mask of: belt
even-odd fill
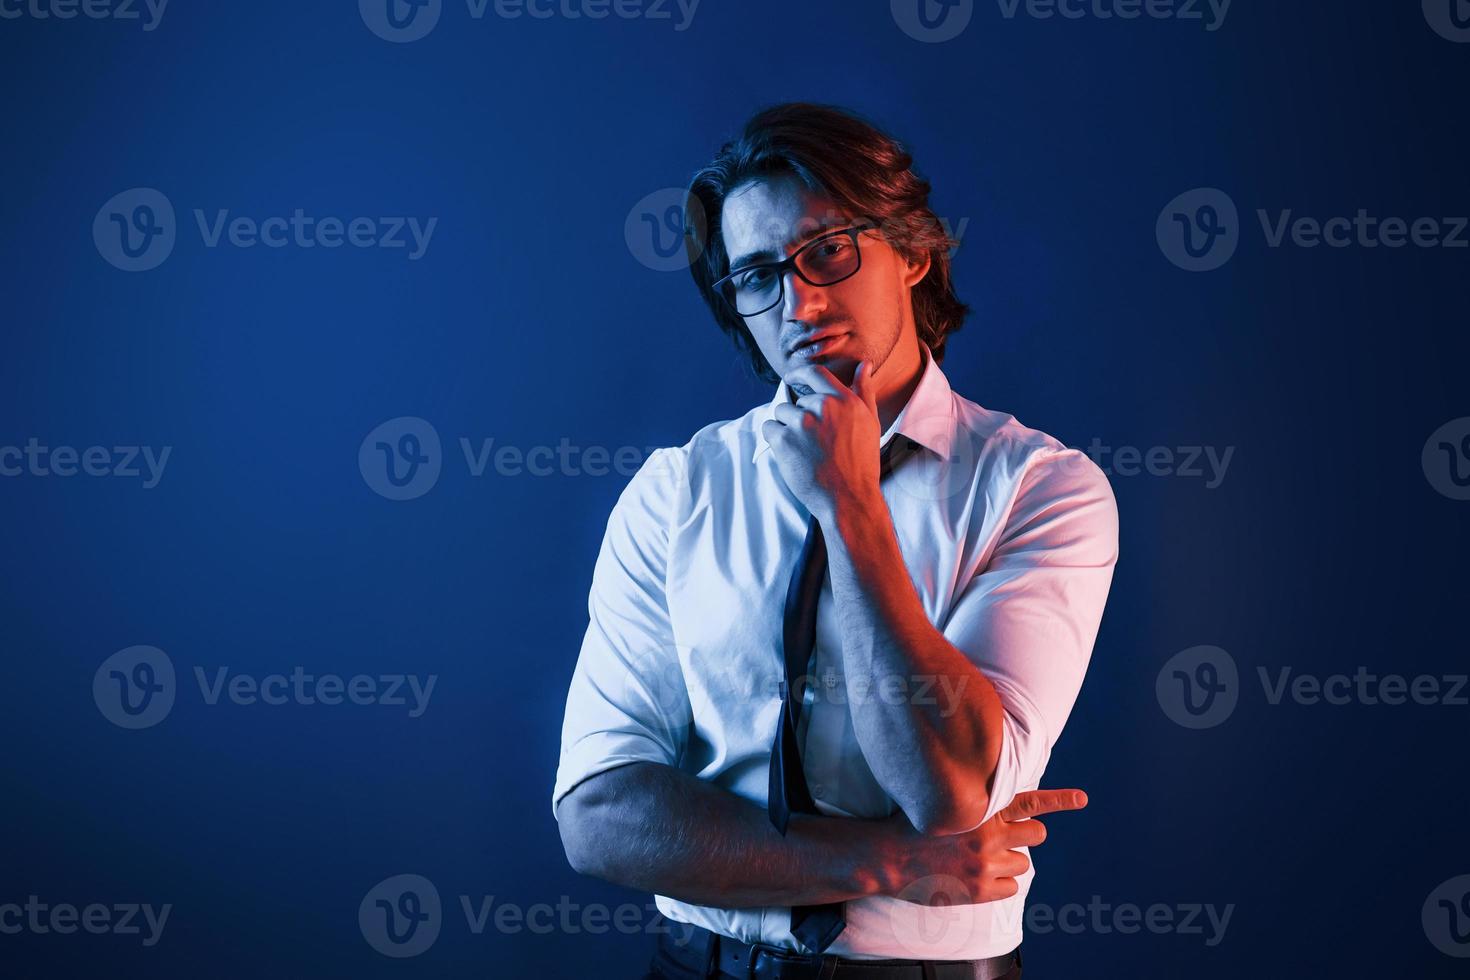
[[[694,932],[688,943],[677,943],[667,931],[659,936],[659,953],[685,969],[706,977],[732,977],[741,980],[827,980],[833,978],[852,980],[1000,980],[1021,966],[1021,948],[999,956],[974,960],[857,959],[830,954],[814,955],[765,944],[748,944],[697,926],[687,925]]]

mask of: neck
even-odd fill
[[[879,389],[876,397],[880,430],[880,434],[885,433],[909,401],[922,376],[925,365],[923,352],[916,335],[910,332],[903,337],[880,368],[875,376]]]

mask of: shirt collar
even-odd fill
[[[885,446],[895,431],[947,459],[954,439],[954,408],[951,388],[927,344],[919,340],[924,366],[919,382],[902,410],[880,439],[880,447]],[[756,421],[756,445],[751,461],[756,462],[770,448],[761,431],[761,422],[774,417],[775,406],[789,399],[789,387],[783,378],[779,383],[774,397]]]

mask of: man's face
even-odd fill
[[[790,269],[785,271],[783,300],[765,313],[743,318],[768,363],[782,378],[798,366],[821,363],[845,384],[850,384],[858,361],[866,359],[878,369],[902,340],[914,332],[911,290],[928,270],[929,260],[911,264],[873,232],[858,237],[862,264],[855,275],[829,286],[811,286]],[[854,221],[826,197],[813,194],[792,177],[782,176],[742,184],[727,196],[721,214],[722,236],[732,271],[753,262],[779,261],[797,250],[801,245],[830,231],[851,226]],[[810,336],[831,334],[833,338],[801,347]]]

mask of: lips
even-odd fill
[[[793,354],[810,345],[818,343],[822,341],[840,336],[846,331],[836,330],[828,330],[813,334],[797,342],[795,346],[791,347],[789,353]]]

